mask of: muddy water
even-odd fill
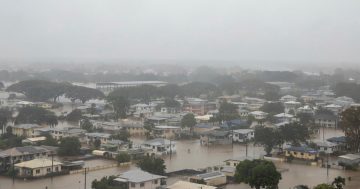
[[[221,146],[213,146],[211,147],[201,146],[199,140],[189,140],[185,141],[176,141],[177,145],[177,153],[164,159],[167,167],[167,171],[172,171],[187,168],[197,169],[222,164],[224,160],[235,157],[242,157],[246,155],[246,146],[236,144],[233,146],[229,145]],[[311,186],[321,183],[332,181],[334,177],[339,176],[348,177],[352,177],[352,181],[348,182],[346,188],[351,189],[358,189],[360,185],[360,172],[356,172],[330,169],[328,178],[325,169],[313,166],[275,162],[278,168],[289,170],[282,173],[282,179],[279,185],[281,189],[287,189],[299,184],[305,184]],[[56,177],[37,180],[16,180],[14,184],[13,184],[11,179],[6,177],[0,177],[0,189],[44,189],[48,186],[48,189],[70,189],[84,188],[84,174],[75,174]],[[88,173],[87,178],[87,188],[90,188],[92,180],[102,178],[103,176],[116,175],[135,167],[134,164],[133,166],[121,168],[112,168]],[[263,148],[250,145],[248,147],[248,157],[257,157],[260,155],[264,154]],[[86,163],[86,167],[93,167],[99,165],[109,164],[113,163],[112,161],[100,160],[91,160]],[[341,135],[341,131],[337,130],[325,130],[325,138]],[[241,185],[227,185],[225,189],[245,188],[243,189],[251,188],[244,184],[243,184]],[[141,143],[144,139],[133,139],[134,143]],[[168,184],[172,184],[177,179],[169,179]],[[318,139],[322,139],[322,133],[319,133]]]

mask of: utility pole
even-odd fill
[[[248,156],[248,143],[247,140],[245,146],[246,144],[246,159]]]
[[[84,177],[85,175],[84,180],[84,189],[86,189],[87,175],[87,169],[85,166]]]
[[[51,181],[53,179],[54,167],[54,154],[55,153],[51,152],[52,161],[51,174]]]
[[[15,176],[16,172],[15,174],[14,162],[13,157],[11,157],[12,161],[12,173],[13,171],[12,175],[13,185],[15,182]]]
[[[172,153],[172,148],[171,139],[169,139],[170,143],[170,159],[171,161]]]

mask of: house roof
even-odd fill
[[[56,166],[57,165],[62,165],[62,163],[55,161],[54,161],[47,159],[34,159],[32,160],[23,162],[16,164],[15,163],[15,167],[20,167],[34,169],[34,168],[51,167],[52,165]]]
[[[150,140],[149,140],[143,143],[145,144],[157,146],[163,145],[167,144],[165,145],[169,145],[171,141],[171,144],[176,144],[174,143],[176,142],[172,141],[162,138],[158,138]]]
[[[222,177],[226,176],[224,174],[218,171],[216,172],[212,172],[201,174],[195,176],[198,177],[204,180],[209,180],[215,178]]]
[[[329,120],[333,120],[333,121],[337,119],[335,115],[325,114],[317,114],[315,117],[315,119]]]
[[[44,136],[40,136],[42,137],[38,137],[28,138],[24,139],[23,142],[29,141],[30,142],[37,142],[46,140],[46,137]]]
[[[167,187],[167,189],[216,189],[217,187],[205,185],[201,184],[193,183],[185,181],[177,181],[176,183],[172,184],[172,185]]]
[[[290,151],[301,152],[306,153],[317,154],[318,152],[317,150],[304,146],[300,146],[302,147],[290,147],[285,150]]]
[[[180,127],[176,126],[155,126],[155,129],[182,129]]]
[[[12,126],[12,128],[25,129],[38,128],[42,127],[40,125],[36,124],[20,124]]]
[[[168,177],[153,174],[137,169],[136,170],[132,170],[125,172],[122,174],[117,178],[114,180],[121,182],[128,182],[137,183],[149,181],[159,179],[166,178]]]
[[[279,118],[293,118],[294,116],[290,114],[283,113],[279,113],[281,114],[274,115],[274,117]]]
[[[338,137],[332,137],[327,139],[327,141],[335,143],[346,143],[346,137],[345,136],[342,136]]]
[[[205,132],[203,135],[218,137],[224,137],[230,134],[230,132],[228,131],[214,130],[210,130],[212,131]]]
[[[253,132],[255,131],[252,129],[236,129],[238,130],[233,130],[234,133],[245,134],[247,134]]]
[[[112,135],[111,134],[105,133],[87,133],[84,135],[91,137],[107,138],[108,138]]]
[[[360,155],[358,154],[347,154],[345,155],[339,156],[339,158],[341,158],[351,160],[356,160],[360,159]]]
[[[49,150],[45,148],[36,146],[26,146],[24,147],[16,147],[5,150],[0,152],[0,157],[7,157],[16,156],[32,154],[40,153],[49,152]]]

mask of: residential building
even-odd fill
[[[232,133],[233,133],[232,136],[234,142],[241,142],[241,143],[250,141],[254,139],[254,130],[252,129],[236,129],[238,130],[233,130]]]
[[[205,183],[206,185],[213,186],[219,186],[224,185],[228,182],[227,181],[226,175],[219,171],[215,172],[212,172],[201,174],[196,175],[189,178],[189,181],[193,183]]]
[[[227,144],[231,144],[232,142],[232,140],[231,133],[228,131],[213,130],[204,133],[200,135],[200,144],[205,145]]]
[[[155,106],[150,105],[146,104],[136,104],[131,106],[132,115],[135,117],[140,118],[148,117],[152,116],[155,110]]]
[[[177,182],[171,185],[166,187],[166,189],[217,189],[217,187],[211,186],[206,185],[202,184],[193,183],[185,181],[177,181]]]
[[[57,140],[61,140],[62,138],[73,137],[77,137],[81,138],[85,135],[86,131],[86,130],[81,129],[73,127],[67,127],[63,128],[47,128],[36,130],[45,133],[43,132],[48,132],[53,138]]]
[[[150,150],[149,153],[151,155],[167,155],[172,153],[176,153],[176,142],[162,138],[157,138],[155,139],[149,140],[145,142],[141,145],[142,148]]]
[[[337,116],[329,114],[318,114],[316,115],[315,116],[315,124],[316,124],[322,127],[337,128],[338,119]]]
[[[111,134],[105,133],[86,133],[85,136],[86,136],[86,140],[87,144],[91,144],[92,143],[96,140],[100,140],[101,142],[101,144],[106,144],[110,138]]]
[[[121,174],[118,178],[117,178],[113,180],[119,185],[125,186],[125,188],[130,189],[157,189],[161,187],[162,186],[166,185],[166,178],[168,177],[153,174],[140,170],[131,170]]]
[[[293,121],[294,117],[295,116],[290,114],[284,113],[279,113],[281,114],[274,115],[275,121],[277,123],[287,122],[290,123]]]
[[[36,129],[41,128],[43,127],[37,124],[17,124],[19,125],[15,125],[11,126],[12,130],[12,133],[17,136],[26,137],[34,137],[38,136],[38,133],[35,132]]]
[[[327,154],[334,154],[332,153],[336,152],[340,151],[341,147],[340,149],[339,145],[328,141],[317,140],[319,141],[312,141],[316,144],[318,152],[323,152]]]
[[[285,149],[285,156],[288,157],[293,157],[298,159],[309,160],[313,161],[317,160],[318,156],[318,151],[314,149],[304,146],[300,146],[302,147],[292,147]]]
[[[285,103],[286,102],[293,101],[297,101],[297,97],[290,95],[286,95],[280,98],[281,103],[282,102]]]
[[[126,125],[122,125],[122,128],[127,130],[129,132],[130,136],[145,136],[146,130],[142,124],[124,124]]]
[[[183,106],[183,111],[188,112],[190,112],[196,115],[203,115],[207,114],[207,112],[211,110],[215,110],[216,108],[216,103],[210,103],[206,100],[205,100],[198,98],[188,98],[187,97],[186,102]]]
[[[38,137],[28,138],[22,140],[22,144],[24,144],[27,145],[25,144],[32,145],[36,145],[46,140],[46,137],[42,136]]]
[[[330,104],[325,106],[324,107],[324,108],[333,112],[335,116],[336,115],[337,115],[342,111],[343,107],[339,105],[334,104]]]
[[[182,127],[172,126],[155,126],[155,128],[153,130],[153,135],[157,138],[163,138],[170,139],[174,139],[179,132],[180,134],[181,128]]]
[[[54,161],[47,159],[34,159],[32,160],[14,164],[15,170],[18,170],[18,176],[21,177],[29,178],[42,177],[48,175],[52,173],[60,173],[62,169],[61,168],[62,163],[55,161]]]
[[[210,123],[200,123],[194,126],[194,132],[199,134],[207,132],[213,130],[218,129],[219,127],[214,125]]]
[[[296,114],[296,110],[301,106],[301,103],[300,102],[292,101],[287,101],[289,102],[284,102],[285,112],[286,113],[294,112],[294,114]]]
[[[269,113],[266,113],[262,111],[252,111],[254,112],[250,112],[250,115],[254,116],[255,120],[262,120],[266,119],[266,118],[268,114]]]
[[[2,151],[0,151],[0,172],[3,170],[7,170],[11,165],[13,163],[19,163],[25,161],[34,160],[32,159],[46,158],[50,155],[56,153],[46,148],[37,146],[26,146],[24,147],[16,147],[12,148]]]
[[[358,166],[360,162],[360,154],[348,154],[340,156],[338,158],[338,164],[344,166]]]

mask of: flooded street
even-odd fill
[[[185,140],[183,141],[176,141],[177,149],[177,153],[164,159],[167,167],[167,172],[183,169],[195,169],[204,168],[217,165],[222,165],[224,160],[237,157],[245,157],[246,153],[246,149],[245,145],[236,144],[232,145],[214,146],[209,147],[205,146],[201,146],[199,140]],[[350,177],[353,179],[345,185],[347,189],[358,189],[360,185],[360,172],[347,171],[331,169],[329,171],[329,179],[326,175],[326,169],[313,166],[275,162],[277,167],[282,170],[284,169],[288,171],[282,172],[282,179],[279,185],[281,189],[285,189],[290,188],[298,184],[305,184],[311,186],[325,182],[331,182],[334,177],[341,176],[346,178]],[[70,188],[79,189],[84,189],[84,174],[74,174],[55,177],[51,180],[50,178],[35,180],[16,180],[13,185],[12,179],[7,177],[0,177],[0,189],[46,189],[66,189]],[[91,182],[95,179],[99,179],[105,176],[116,175],[135,167],[134,165],[128,167],[114,168],[110,168],[87,173],[87,188],[91,188]],[[253,158],[257,158],[264,153],[263,148],[259,146],[248,145],[248,157]],[[94,160],[86,161],[86,167],[92,167],[100,165],[112,164],[115,161],[101,160]],[[326,138],[333,136],[340,135],[342,131],[338,130],[326,129],[325,134]],[[227,185],[226,189],[244,188],[245,189],[250,188],[248,185],[242,184],[240,185]],[[135,138],[131,140],[136,144],[140,144],[144,139]],[[168,180],[168,184],[171,184],[177,180],[172,178]],[[321,140],[322,133],[316,138]]]

